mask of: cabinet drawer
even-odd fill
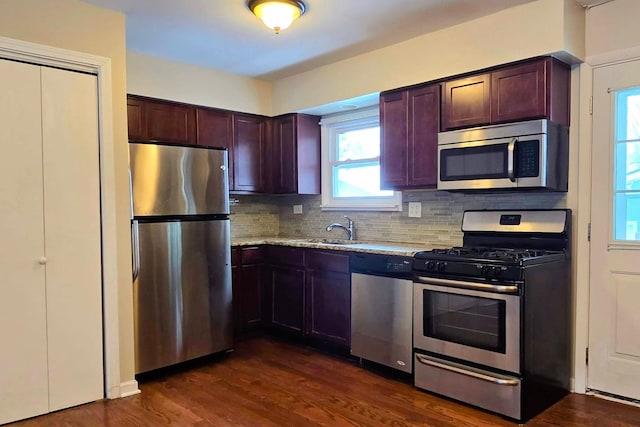
[[[311,250],[307,250],[306,265],[308,269],[329,271],[345,273],[349,273],[349,256],[333,252]]]
[[[299,266],[304,266],[304,250],[300,248],[289,247],[281,246],[270,246],[268,249],[269,260],[274,264],[280,265]]]
[[[242,248],[242,265],[255,264],[264,262],[264,251],[262,247],[258,246],[259,247],[250,247]]]

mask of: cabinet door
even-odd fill
[[[271,323],[272,325],[296,334],[302,335],[304,322],[304,287],[305,273],[304,269],[281,266],[271,266],[271,284],[272,310]]]
[[[237,336],[241,333],[242,329],[241,324],[240,307],[240,301],[241,297],[240,292],[240,271],[241,267],[238,265],[232,265],[231,269],[232,275],[232,287],[233,315],[234,335]]]
[[[128,137],[129,141],[144,141],[147,139],[146,134],[146,125],[144,121],[145,116],[144,113],[144,103],[142,100],[128,97],[127,102]]]
[[[234,114],[234,187],[236,191],[261,192],[265,190],[265,153],[266,123],[264,117],[240,114]]]
[[[444,94],[442,114],[442,129],[445,130],[464,127],[482,125],[490,123],[490,73],[479,75],[446,82],[444,86]]]
[[[321,340],[349,347],[350,343],[350,303],[351,299],[350,288],[350,274],[327,271],[312,270],[307,272],[307,302],[308,332],[311,337]]]
[[[545,85],[545,61],[536,62],[515,66],[491,73],[491,123],[497,123],[546,117],[547,101]]]
[[[273,133],[272,162],[273,192],[277,194],[296,193],[298,177],[297,168],[297,141],[296,122],[294,114],[278,117],[273,120]]]
[[[197,140],[196,133],[196,115],[194,107],[187,105],[150,101],[145,101],[145,120],[147,131],[146,140],[156,142],[175,143],[195,145]]]
[[[233,177],[234,177],[233,136],[233,117],[232,113],[222,110],[203,108],[197,108],[197,144],[210,147],[222,147],[227,148],[228,156],[228,169],[229,189],[235,191]]]
[[[380,185],[382,189],[395,189],[407,186],[407,148],[408,126],[407,91],[399,91],[381,95],[380,100],[380,120],[381,140],[380,163]]]
[[[241,329],[244,331],[256,328],[261,324],[262,314],[261,300],[262,290],[263,264],[255,265],[243,265],[241,271],[240,298],[240,313]]]
[[[408,169],[407,187],[435,187],[437,183],[437,147],[440,118],[440,85],[432,85],[426,87],[410,90],[408,94],[408,157],[407,161]]]

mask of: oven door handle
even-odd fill
[[[508,177],[512,183],[516,181],[515,176],[515,145],[518,139],[514,137],[508,144],[508,156],[507,163],[508,161],[507,168]]]
[[[499,293],[517,293],[519,287],[515,285],[495,285],[482,283],[470,282],[454,280],[420,276],[415,279],[421,283],[437,285],[449,286],[457,288],[461,288],[482,291],[489,291]]]
[[[516,386],[520,384],[520,380],[514,379],[500,378],[481,373],[460,368],[435,361],[420,354],[416,353],[416,357],[419,362],[426,365],[442,369],[477,379],[500,385],[509,386]]]

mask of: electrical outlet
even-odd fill
[[[293,205],[293,213],[296,214],[302,214],[303,212],[303,206],[301,205]]]
[[[408,217],[419,218],[421,217],[421,202],[409,202],[408,215]]]

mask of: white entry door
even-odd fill
[[[96,76],[0,59],[0,218],[0,424],[103,398],[102,293],[98,121]]]
[[[588,388],[633,399],[640,399],[640,60],[594,68],[593,91],[592,214],[589,337]]]

